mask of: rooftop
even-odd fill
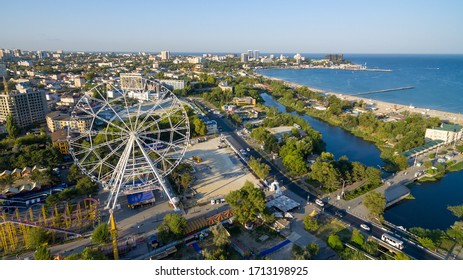
[[[423,145],[409,150],[402,153],[404,156],[408,157],[417,153],[428,149],[441,143],[445,141],[442,140],[432,140]]]
[[[297,202],[284,195],[282,195],[266,203],[266,206],[269,208],[274,207],[278,209],[283,212],[287,212],[292,210],[297,207],[301,204]]]
[[[66,141],[67,139],[67,130],[63,129],[55,131],[51,134],[52,142],[62,141]]]
[[[434,127],[431,129],[446,131],[454,132],[461,131],[463,128],[463,126],[461,126],[457,124],[452,124],[442,123],[440,127]]]

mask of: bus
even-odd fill
[[[392,246],[397,248],[400,250],[402,250],[404,246],[403,245],[403,241],[400,240],[386,233],[385,233],[381,236],[381,240],[387,243]]]

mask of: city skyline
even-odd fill
[[[198,1],[150,2],[141,0],[132,2],[129,10],[123,1],[80,1],[78,5],[48,1],[4,2],[3,7],[6,12],[0,22],[5,28],[0,29],[1,48],[33,50],[98,51],[133,52],[157,52],[163,50],[174,52],[225,52],[242,53],[249,49],[259,50],[263,53],[351,53],[458,54],[463,53],[463,36],[455,36],[463,26],[463,19],[458,15],[463,7],[463,2],[451,0],[435,2],[427,1],[391,1],[372,4],[362,0],[345,2],[341,1],[325,1],[321,3],[313,1],[297,1],[284,5],[277,1],[256,1],[252,2],[236,1],[230,3],[210,1]]]

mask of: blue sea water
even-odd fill
[[[393,72],[378,72],[323,69],[261,69],[258,73],[292,82],[327,91],[350,94],[402,87],[414,86],[414,89],[407,90],[372,94],[363,96],[372,99],[419,107],[458,113],[463,113],[463,55],[369,55],[351,54],[343,57],[357,64],[366,64],[368,68],[389,69]]]
[[[463,113],[463,55],[348,55],[344,57],[358,64],[367,63],[368,68],[392,69],[392,72],[380,72],[348,71],[325,69],[270,69],[260,70],[259,73],[297,83],[324,90],[348,94],[400,87],[415,86],[415,89],[402,91],[382,93],[369,95],[370,98],[401,104],[459,113]],[[405,200],[387,210],[384,215],[385,219],[393,223],[407,228],[414,227],[421,227],[433,229],[446,229],[458,219],[447,210],[448,205],[461,205],[463,201],[463,171],[453,173],[449,173],[440,181],[422,184],[411,184],[411,192],[416,200]],[[327,148],[332,152],[348,154],[353,158],[362,154],[362,149],[356,147],[351,151],[341,151],[337,145],[330,143],[332,132],[324,131],[324,137],[328,142]],[[356,159],[364,162],[380,159],[375,153]]]

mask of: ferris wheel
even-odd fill
[[[141,192],[157,189],[163,190],[175,208],[178,201],[168,184],[164,179],[181,161],[189,143],[190,130],[188,116],[182,104],[171,91],[157,82],[145,79],[138,75],[121,76],[120,86],[109,84],[103,84],[96,86],[82,97],[75,106],[72,112],[68,140],[70,153],[75,163],[83,173],[90,177],[93,181],[101,183],[104,188],[111,190],[105,208],[114,209],[119,195]]]

